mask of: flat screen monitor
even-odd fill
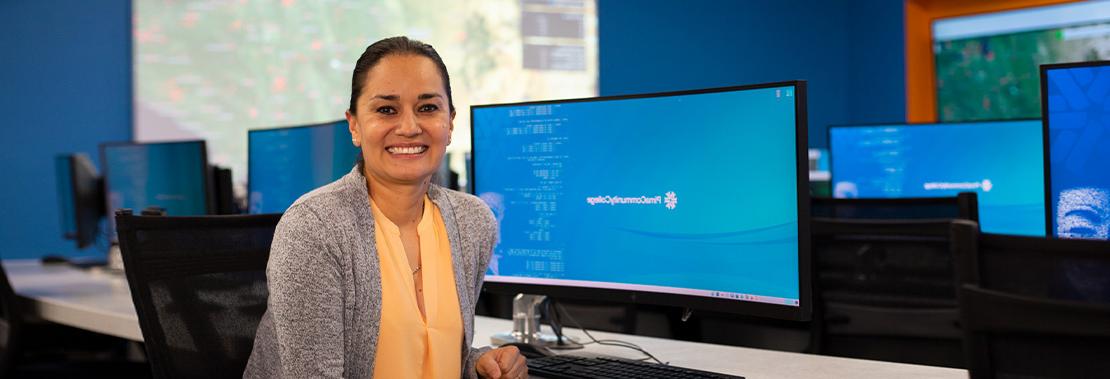
[[[936,72],[937,112],[941,122],[1036,118],[1042,116],[1038,84],[1038,65],[1050,63],[1088,61],[1110,59],[1110,5],[1110,1],[1076,1],[1061,4],[991,13],[938,19],[932,24]]]
[[[297,198],[310,191],[340,178],[351,170],[361,152],[352,143],[347,121],[342,120],[322,124],[250,131],[248,141],[249,213],[283,213]]]
[[[84,248],[96,242],[99,232],[99,223],[104,214],[104,202],[102,180],[90,158],[84,154],[59,155],[55,158],[56,178],[63,237],[75,241],[78,248]]]
[[[1110,149],[1110,61],[1042,66],[1042,95],[1045,99],[1044,122],[1046,166],[1046,202],[1051,206],[1046,215],[1049,235],[1067,238],[1110,239]]]
[[[168,216],[206,215],[211,211],[205,141],[187,141],[162,143],[111,143],[101,145],[102,161],[104,165],[108,216],[114,226],[114,214],[118,209],[130,208],[137,214],[148,207],[163,208]]]
[[[473,141],[471,180],[473,191],[490,206],[500,223],[499,238],[486,279],[487,289],[502,292],[520,292],[563,297],[662,304],[788,319],[809,318],[809,260],[805,82],[785,82],[761,85],[642,95],[471,107]]]
[[[1040,120],[900,125],[832,126],[829,130],[834,198],[902,198],[954,196],[960,192],[977,192],[981,228],[984,232],[1036,236],[1044,236],[1043,156]]]

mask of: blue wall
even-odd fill
[[[825,146],[828,124],[903,121],[905,113],[903,2],[894,0],[641,0],[635,1],[599,0],[601,93],[607,95],[665,91],[799,79],[809,80],[810,146]],[[0,189],[0,258],[35,257],[50,253],[71,255],[99,253],[95,247],[80,252],[61,238],[52,164],[54,154],[79,151],[97,158],[97,143],[131,138],[130,1],[0,0],[0,83],[4,83],[0,95],[0,167],[8,178]]]
[[[599,6],[601,93],[610,95],[690,89],[800,79],[808,80],[809,141],[811,146],[825,147],[827,125],[861,122],[897,122],[905,119],[903,2],[888,0],[795,0],[791,1],[751,0],[738,1],[710,0],[689,1],[647,0],[632,2],[601,0]]]
[[[848,55],[847,67],[848,71],[846,92],[848,117],[845,121],[853,123],[879,123],[904,122],[906,118],[905,50],[904,2],[888,0],[848,0],[848,31],[846,36]],[[810,123],[811,129],[825,128],[827,126]],[[814,146],[827,146],[826,142]]]
[[[0,254],[2,258],[36,257],[47,254],[103,254],[95,248],[78,251],[72,241],[62,240],[53,169],[53,155],[71,152],[85,152],[97,161],[98,142],[130,139],[131,129],[130,4],[128,0],[75,1],[53,0],[10,0],[0,2],[0,84],[0,168],[5,178],[0,188]]]

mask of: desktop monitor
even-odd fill
[[[899,124],[832,126],[829,130],[832,170],[833,196],[839,198],[902,198],[954,196],[960,192],[976,192],[978,199],[980,223],[983,231],[992,233],[1044,236],[1043,168],[1041,128],[1039,120],[1011,121],[928,124]]]
[[[1051,65],[1041,66],[1041,87],[1043,102],[1043,119],[1045,146],[1045,200],[1050,207],[1045,216],[1049,235],[1065,238],[1110,239],[1110,172],[1107,168],[1110,161],[1110,61]]]
[[[477,106],[471,108],[473,143],[470,188],[492,208],[500,224],[499,239],[486,278],[486,288],[498,292],[542,294],[549,296],[662,304],[803,321],[809,317],[809,251],[805,81],[643,95]]]
[[[186,141],[162,143],[110,143],[101,145],[102,161],[104,165],[107,208],[110,224],[114,226],[114,214],[118,209],[129,208],[137,213],[149,207],[158,207],[164,209],[166,214],[171,216],[204,215],[212,212],[205,141]]]
[[[84,248],[96,242],[99,231],[99,223],[104,214],[103,182],[90,158],[84,154],[58,155],[55,160],[56,175],[59,204],[64,238],[74,240],[78,248]]]
[[[346,119],[322,124],[248,131],[248,162],[249,212],[254,214],[265,213],[282,213],[302,195],[314,189],[336,180],[350,172],[361,150],[353,145]]]

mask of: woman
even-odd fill
[[[448,378],[455,377],[516,378],[528,375],[524,359],[514,347],[491,350],[471,349],[474,309],[498,230],[492,211],[477,198],[429,184],[432,175],[441,163],[450,140],[455,115],[447,70],[439,55],[428,44],[396,36],[371,44],[355,64],[348,118],[353,143],[362,150],[358,166],[341,179],[302,196],[284,214],[275,233],[267,270],[269,293],[268,308],[258,328],[253,351],[244,377]]]

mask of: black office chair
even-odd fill
[[[1110,377],[1110,297],[1110,241],[1069,240],[982,234],[970,223],[955,223],[953,230],[959,285],[959,299],[964,332],[964,345],[971,378],[1079,378]]]
[[[954,367],[963,367],[963,361],[950,239],[950,220],[841,220],[814,218],[811,225],[814,260],[814,315],[811,350],[820,354]]]
[[[152,371],[156,378],[185,377],[226,378],[241,377],[252,349],[257,326],[266,308],[268,293],[265,272],[274,231],[280,218],[280,214],[232,216],[167,217],[163,216],[134,216],[125,210],[117,213],[116,219],[120,245],[126,273],[138,315]]]
[[[846,199],[838,198],[816,197],[811,198],[811,216],[818,217],[840,219],[961,219],[978,221],[978,214],[977,195],[973,192],[964,192],[952,197],[912,198],[854,198]]]

